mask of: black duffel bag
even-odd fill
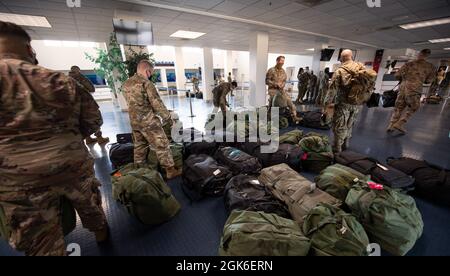
[[[282,217],[292,219],[285,204],[275,198],[265,185],[260,183],[257,177],[244,175],[239,175],[232,178],[228,183],[225,189],[225,205],[228,212],[230,213],[234,210],[238,210],[260,212],[271,214],[276,214]]]
[[[232,177],[231,171],[225,166],[219,165],[216,160],[209,156],[202,154],[198,155],[192,155],[184,162],[182,180],[183,178],[183,189],[190,199],[199,199],[206,196],[222,196],[224,191],[225,186]],[[189,190],[184,189],[185,187]]]
[[[134,147],[133,143],[115,143],[110,146],[109,155],[110,160],[113,166],[114,171],[115,170],[121,167],[134,162]]]
[[[197,154],[195,155],[204,154],[211,156],[213,156],[219,146],[216,142],[209,142],[203,141],[201,142],[192,142],[184,143],[184,150],[183,155],[186,160],[190,155]]]
[[[300,112],[299,115],[303,120],[301,121],[300,125],[309,128],[323,130],[327,130],[331,129],[331,125],[327,123],[326,116],[326,114],[325,114],[318,110],[319,111],[314,111]]]
[[[246,153],[239,149],[231,147],[221,147],[216,151],[215,158],[218,162],[230,168],[234,175],[243,174],[255,174],[259,173],[262,168],[262,166],[257,158]]]
[[[355,152],[349,151],[345,151],[335,156],[335,159],[337,163],[350,167],[365,175],[370,175],[373,181],[390,187],[394,189],[400,189],[404,191],[409,191],[414,189],[414,178],[395,168],[389,165],[382,165],[379,161],[375,159]]]
[[[379,107],[380,103],[381,95],[377,93],[372,93],[372,94],[369,100],[366,104],[368,108],[370,108]]]
[[[417,160],[410,158],[388,158],[388,164],[393,167],[415,178],[415,190],[411,193],[415,196],[429,200],[434,203],[443,205],[450,206],[450,171],[422,160]]]
[[[398,85],[394,88],[394,89],[383,92],[382,99],[382,104],[384,108],[386,108],[395,107],[396,101],[398,97],[399,91],[397,90],[396,89]]]

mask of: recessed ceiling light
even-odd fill
[[[422,28],[427,27],[433,26],[446,24],[450,24],[450,17],[448,18],[435,19],[433,20],[423,21],[407,24],[400,25],[400,27],[407,30],[414,29]]]
[[[196,39],[206,34],[207,33],[195,32],[179,30],[170,36],[171,37],[177,38],[190,39]]]
[[[48,21],[46,17],[38,16],[25,15],[8,13],[0,13],[0,21],[8,22],[23,26],[40,27],[50,28],[52,27]]]
[[[444,48],[444,50],[450,50],[450,48]]]
[[[444,38],[440,39],[437,39],[429,40],[429,42],[434,43],[441,43],[450,42],[450,38]]]
[[[309,48],[311,49],[305,49],[308,51],[315,51],[315,49],[313,48]]]

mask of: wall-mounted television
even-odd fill
[[[335,51],[335,49],[322,49],[321,54],[321,60],[319,61],[327,62],[331,60],[333,55]]]
[[[154,38],[152,24],[151,22],[138,21],[119,19],[115,18],[113,21],[113,26],[116,34],[118,44],[130,45],[143,46],[154,45]]]

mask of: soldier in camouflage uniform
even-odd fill
[[[279,93],[286,99],[289,108],[291,112],[291,115],[294,121],[298,122],[302,120],[297,116],[297,110],[290,97],[285,91],[285,87],[287,79],[287,74],[283,68],[285,57],[281,56],[277,58],[277,65],[274,67],[268,70],[266,77],[266,85],[268,85],[269,99],[269,108],[271,108],[273,104],[273,100],[276,94]]]
[[[317,85],[318,79],[316,75],[314,73],[312,70],[309,76],[309,85],[307,95],[307,99],[309,103],[314,103],[316,99],[317,95]]]
[[[309,73],[304,71],[304,69],[302,68],[300,68],[299,72],[297,77],[299,82],[298,84],[298,88],[299,92],[297,99],[295,102],[301,104],[303,103],[303,98],[304,98],[308,88],[309,80]]]
[[[217,113],[219,109],[219,107],[223,114],[225,114],[229,105],[227,101],[226,96],[235,89],[237,88],[237,83],[232,81],[232,82],[223,83],[213,89],[215,90],[212,91],[213,95],[213,102],[214,106],[213,113]]]
[[[432,83],[436,75],[436,70],[434,66],[426,60],[432,52],[428,49],[425,49],[420,52],[417,60],[405,64],[396,74],[397,79],[401,81],[399,94],[397,99],[393,116],[387,130],[389,132],[397,130],[406,135],[406,132],[404,126],[412,116],[420,107],[420,101],[424,83]]]
[[[101,206],[100,183],[94,178],[93,161],[83,143],[84,138],[99,130],[102,123],[102,118],[98,106],[90,94],[74,80],[62,74],[37,66],[30,44],[30,37],[22,28],[14,24],[0,21],[0,92],[1,96],[0,107],[0,207],[5,217],[7,227],[11,230],[9,241],[12,247],[29,255],[66,255],[66,250],[61,222],[61,198],[65,197],[70,201],[78,213],[85,227],[96,234],[97,241],[105,241],[108,236],[108,228],[106,218]]]
[[[334,106],[334,114],[332,123],[332,127],[334,135],[333,152],[338,154],[344,150],[348,149],[350,140],[352,136],[352,130],[357,118],[361,106],[349,104],[347,101],[347,96],[348,90],[343,86],[351,76],[345,68],[351,71],[356,71],[363,70],[364,66],[361,64],[353,61],[353,54],[351,50],[345,50],[342,52],[341,59],[342,65],[334,74],[327,94],[324,101],[326,106],[329,108]]]
[[[196,94],[200,92],[199,85],[200,82],[198,78],[197,77],[193,77],[192,80],[194,91],[195,95]]]
[[[175,167],[173,157],[169,145],[170,143],[163,129],[163,123],[172,122],[171,115],[165,106],[158,93],[155,86],[149,79],[153,73],[154,67],[149,61],[143,60],[138,64],[137,73],[123,84],[123,92],[128,104],[130,121],[133,132],[134,142],[134,163],[146,163],[149,149],[155,152],[159,162],[166,171],[167,179],[171,179],[181,175],[181,170]]]
[[[95,88],[91,81],[88,78],[81,74],[81,69],[77,66],[72,66],[69,75],[71,77],[81,84],[88,92],[93,93],[95,92]],[[103,137],[102,134],[101,130],[100,130],[95,133],[96,139],[91,138],[90,136],[86,137],[86,142],[89,146],[89,144],[93,144],[97,142],[101,145],[105,144],[109,142],[109,138],[107,137]]]
[[[330,79],[329,70],[329,68],[326,68],[324,72],[320,72],[319,77],[319,91],[316,102],[317,105],[322,106],[324,102],[324,99],[327,93]]]

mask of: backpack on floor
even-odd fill
[[[286,164],[290,166],[293,170],[300,171],[302,166],[301,159],[304,155],[304,153],[299,146],[288,144],[280,144],[277,151],[274,153],[261,153],[261,148],[253,152],[253,155],[259,159],[264,168],[265,168],[281,164]]]
[[[381,98],[382,102],[382,106],[385,108],[395,107],[396,102],[398,97],[399,91],[397,90],[389,90],[384,92]]]
[[[185,187],[189,190],[183,189],[191,199],[200,199],[206,196],[211,196],[215,197],[223,195],[225,186],[232,177],[232,174],[228,167],[219,165],[216,160],[209,156],[202,154],[198,155],[192,155],[187,159],[185,160],[183,170],[183,188]]]
[[[328,137],[322,135],[318,136],[312,136],[306,137],[301,140],[299,144],[301,148],[305,153],[303,157],[301,162],[303,170],[315,173],[319,173],[323,170],[329,166],[333,164],[334,156],[329,142]]]
[[[293,256],[307,256],[310,249],[310,240],[303,235],[300,228],[294,221],[280,217],[274,214],[267,214],[262,212],[240,211],[233,211],[225,224],[221,240],[219,252],[220,256]]]
[[[287,209],[286,205],[274,197],[266,187],[260,183],[256,176],[239,175],[232,178],[228,183],[225,189],[225,206],[230,214],[233,210],[252,211],[257,212],[261,211],[270,214],[276,214],[285,218],[291,218]]]
[[[234,175],[243,174],[258,174],[262,167],[258,159],[236,148],[228,147],[222,147],[217,150],[215,155],[215,159],[221,164],[225,165],[232,171]]]
[[[331,129],[331,125],[327,123],[326,116],[325,114],[320,111],[309,111],[305,112],[300,112],[299,114],[302,119],[303,119],[300,125],[304,127],[315,129],[323,130],[327,130]]]
[[[326,203],[339,208],[342,202],[328,194],[316,188],[316,185],[302,176],[285,164],[281,164],[273,167],[263,169],[259,178],[260,182],[267,186],[278,199],[283,201],[288,207],[292,218],[299,223],[302,224],[305,216],[315,207],[320,203]]]
[[[281,144],[285,144],[285,143],[294,145],[298,145],[303,137],[304,137],[304,135],[303,131],[299,130],[294,130],[280,136],[279,139],[279,143]]]
[[[353,215],[355,215],[364,227],[369,237],[371,242],[379,244],[383,249],[392,254],[401,256],[405,255],[412,249],[416,242],[421,236],[423,232],[423,221],[420,213],[413,198],[407,195],[397,192],[386,186],[361,181],[350,189],[346,200],[346,204],[351,210]]]
[[[368,256],[367,248],[369,244],[369,239],[363,227],[354,216],[346,213],[340,209],[326,204],[320,204],[310,211],[306,218],[302,228],[304,234],[311,239],[311,251],[313,256]]]
[[[379,107],[380,103],[381,95],[377,93],[373,93],[370,98],[368,102],[366,104],[368,108],[370,108]]]
[[[126,133],[124,134],[118,134],[116,135],[117,143],[123,144],[132,143],[133,143],[133,137],[132,133]]]
[[[142,165],[130,164],[112,174],[112,186],[113,198],[126,207],[127,211],[145,225],[158,225],[167,222],[180,212],[180,205],[173,195],[171,190],[164,181],[160,173],[155,170]]]
[[[134,162],[134,147],[133,143],[115,143],[110,146],[109,155],[110,160],[113,166],[113,169],[117,169],[121,167]]]
[[[367,175],[371,175],[371,179],[378,183],[388,186],[394,189],[397,189],[405,191],[410,191],[414,189],[414,183],[415,181],[413,177],[407,175],[401,171],[389,165],[380,164],[376,159],[355,152],[349,151],[344,151],[336,156],[336,162],[343,165],[348,166],[358,171],[363,174]]]
[[[201,142],[192,142],[184,143],[184,154],[183,152],[184,159],[187,159],[190,155],[197,154],[195,155],[201,154],[205,154],[210,156],[214,155],[214,154],[218,148],[218,144],[215,142],[209,142],[203,141]]]
[[[183,145],[174,143],[170,145],[170,149],[175,165],[176,168],[181,169],[183,168]],[[148,164],[150,168],[152,168],[156,170],[161,170],[160,166],[156,153],[150,149],[149,150],[149,151],[147,159],[147,164]]]
[[[425,161],[408,158],[398,158],[400,159],[388,158],[388,164],[397,169],[415,178],[415,190],[411,193],[415,196],[429,200],[434,203],[443,205],[450,206],[450,170],[446,170],[438,166],[429,163]]]
[[[351,77],[344,82],[345,89],[347,93],[346,102],[352,105],[362,105],[368,102],[374,90],[377,77],[377,72],[371,69],[358,69],[358,71],[353,70],[345,66],[340,67],[349,73]]]
[[[197,92],[195,95],[196,99],[203,99],[203,93],[201,92]]]
[[[315,178],[315,182],[320,189],[328,193],[334,197],[342,201],[345,201],[349,191],[353,185],[358,183],[362,180],[364,181],[368,181],[369,177],[360,173],[352,168],[339,164],[336,164],[328,167],[320,173],[320,175]]]

